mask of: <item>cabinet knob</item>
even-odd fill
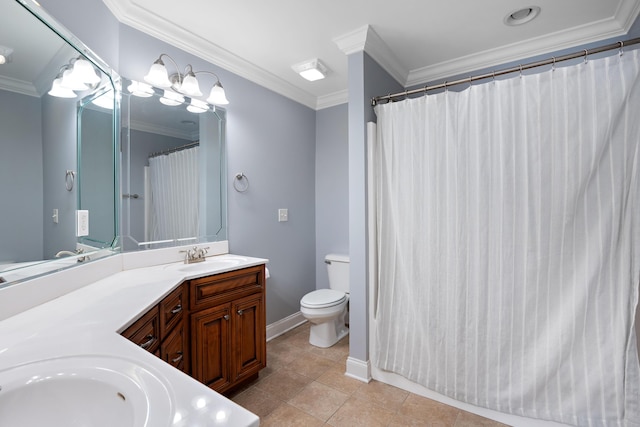
[[[223,317],[225,320],[229,320],[230,316],[227,314],[228,315],[224,315]]]
[[[243,316],[243,309],[242,311],[241,309],[237,311],[237,314],[241,316],[242,314]]]
[[[171,310],[172,315],[173,314],[176,314],[182,311],[182,305],[180,304],[178,304],[175,308]]]

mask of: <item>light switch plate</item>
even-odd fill
[[[284,222],[288,221],[288,209],[279,209],[278,212],[278,221],[280,222]]]
[[[77,237],[85,236],[89,235],[89,210],[76,210],[76,223],[77,227],[76,234]]]

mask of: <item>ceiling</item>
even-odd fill
[[[346,102],[347,74],[347,54],[364,49],[404,86],[416,85],[557,50],[626,34],[640,12],[640,0],[393,0],[327,0],[321,1],[279,0],[243,0],[239,1],[193,0],[177,3],[173,0],[102,0],[120,21],[315,109]],[[307,82],[294,72],[290,66],[314,58],[320,58],[332,72],[323,81]],[[527,24],[507,27],[503,18],[516,10],[534,5],[542,8],[539,16]]]

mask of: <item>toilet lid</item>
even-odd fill
[[[319,289],[306,294],[301,300],[301,305],[310,308],[323,308],[333,306],[341,303],[346,299],[346,295],[344,292],[330,289]]]

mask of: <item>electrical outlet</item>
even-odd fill
[[[284,222],[288,221],[288,209],[279,209],[278,212],[278,221],[280,222]]]
[[[89,236],[89,210],[77,210],[76,213],[76,219],[77,231],[76,233],[77,237],[85,236]]]

